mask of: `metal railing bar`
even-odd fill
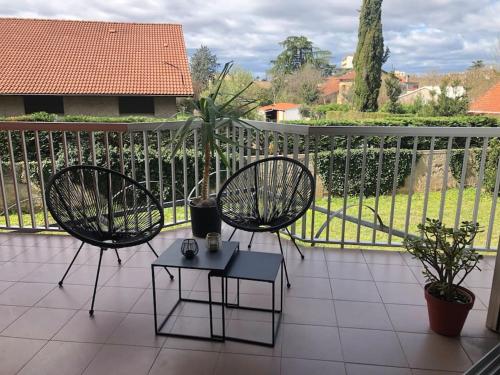
[[[77,150],[77,156],[78,164],[81,165],[83,164],[82,153],[81,140],[81,136],[79,131],[77,132],[76,132]]]
[[[14,154],[11,131],[7,131],[8,141],[8,145],[9,153],[10,157],[11,171],[13,182],[14,193],[15,197],[15,201],[17,212],[19,223],[19,227],[22,228],[24,227],[22,212],[19,197],[19,191],[17,177],[15,158]]]
[[[27,149],[26,142],[25,131],[21,131],[21,142],[22,146],[23,158],[25,168],[26,178],[26,183],[28,198],[28,205],[32,226],[33,228],[37,227],[35,215],[34,210],[31,181],[30,166],[28,160]]]
[[[362,217],[363,201],[364,196],[365,180],[366,163],[367,151],[367,137],[363,137],[362,156],[361,176],[360,185],[359,197],[358,214],[358,221],[360,221]],[[361,230],[361,226],[358,222],[356,233],[356,240],[360,242]]]
[[[490,212],[488,227],[487,231],[486,248],[491,248],[491,243],[494,223],[495,221],[496,208],[498,197],[500,181],[500,155],[497,161],[495,184],[494,190],[492,196],[492,202]]]
[[[440,202],[439,215],[439,220],[442,221],[443,219],[444,212],[446,201],[446,195],[448,188],[448,179],[449,171],[453,141],[453,137],[449,137],[448,140],[445,163],[443,173],[443,181],[442,185]]]
[[[0,182],[2,198],[3,205],[4,211],[3,211],[5,218],[6,223],[6,227],[10,227],[10,218],[9,205],[7,200],[7,196],[5,186],[5,181],[3,171],[3,162],[2,149],[0,149]]]
[[[43,164],[41,158],[41,152],[39,136],[39,131],[34,131],[35,145],[35,150],[37,159],[37,163],[39,172],[40,194],[41,194],[42,208],[44,223],[44,228],[48,228],[49,224],[48,213],[46,205],[45,196],[44,198],[45,186]]]
[[[333,157],[335,149],[335,140],[333,136],[329,136],[330,143],[329,162],[328,176],[327,187],[328,191],[327,206],[327,213],[331,212],[332,199],[333,175]],[[326,240],[328,241],[330,238],[330,220],[327,224]]]
[[[464,154],[462,164],[460,183],[458,196],[457,199],[457,205],[455,217],[454,229],[457,230],[460,222],[462,202],[463,200],[463,193],[464,189],[468,163],[469,155],[469,149],[470,145],[471,137],[467,137],[464,150]]]
[[[424,193],[423,210],[422,215],[421,224],[424,225],[427,217],[427,213],[429,196],[430,185],[432,172],[433,159],[435,143],[435,137],[431,137],[431,143],[428,158],[428,162],[426,174],[426,180]]]
[[[188,207],[186,198],[188,195],[188,190],[187,169],[187,154],[186,145],[186,141],[184,138],[182,146],[183,152],[183,184],[184,206],[184,216],[185,220],[189,220]],[[217,165],[219,165],[218,162]]]
[[[173,223],[177,223],[177,215],[176,204],[173,202],[176,202],[176,196],[175,175],[176,171],[175,164],[175,156],[173,153],[174,149],[174,145],[173,141],[175,138],[173,130],[170,130],[169,132],[171,151],[170,149],[171,155],[171,163],[170,161],[171,169],[171,193],[172,205],[173,219]]]
[[[477,178],[476,185],[476,191],[472,218],[472,222],[475,224],[477,223],[478,213],[480,203],[481,193],[484,177],[486,159],[489,141],[489,138],[485,137],[483,140],[483,144],[480,161],[479,174]],[[474,245],[474,241],[472,241],[470,246],[473,247]]]
[[[299,139],[299,135],[295,133],[293,135],[293,158],[294,160],[298,160],[298,155]],[[296,232],[296,223],[294,222],[291,227],[291,232],[293,236]]]
[[[396,193],[398,186],[399,165],[400,159],[401,141],[401,137],[397,137],[396,150],[393,181],[391,195],[391,203],[389,223],[388,243],[390,244],[392,243],[392,239],[394,223],[394,215],[395,207]]]
[[[64,163],[65,167],[67,167],[69,166],[69,162],[68,149],[67,134],[65,130],[62,134],[63,143],[63,147]]]
[[[199,172],[198,147],[199,149],[198,142],[198,130],[194,129],[193,133],[194,141],[194,156],[195,164],[194,168],[195,180],[195,189],[196,197],[200,196],[199,192],[199,188],[198,181],[200,181],[199,176]],[[228,156],[229,155],[229,151],[227,151]],[[229,136],[228,133],[227,136]]]
[[[411,167],[411,171],[409,183],[409,187],[407,203],[405,223],[405,227],[404,232],[406,237],[408,234],[410,221],[412,200],[413,189],[414,179],[415,181],[416,167],[415,169],[416,164],[418,144],[418,136],[414,137],[414,142],[412,152]]]
[[[305,137],[304,148],[304,164],[308,169],[309,167],[309,156],[310,138],[307,134]],[[307,214],[306,214],[301,217],[302,224],[302,237],[306,237],[307,223]],[[311,238],[313,237],[313,233],[311,233]]]
[[[377,173],[376,185],[375,200],[374,214],[373,223],[375,224],[377,220],[378,214],[380,194],[380,184],[382,171],[382,167],[384,158],[384,154],[385,138],[381,136],[380,140]],[[372,232],[372,242],[376,242],[376,229],[374,228]]]
[[[317,168],[318,162],[318,136],[314,136],[314,153],[313,172],[313,176],[315,181],[317,181],[317,176],[318,172]],[[312,213],[311,220],[310,232],[311,234],[311,239],[314,239],[315,218],[314,211],[315,213],[316,203],[316,191],[313,191]]]
[[[158,183],[159,189],[159,198],[160,204],[163,208],[164,196],[164,192],[163,171],[162,148],[162,142],[161,131],[157,129],[156,133],[158,162],[158,173],[159,179]]]
[[[341,243],[342,248],[345,241],[346,212],[347,206],[348,188],[348,184],[350,169],[351,144],[351,136],[347,136],[346,156],[345,160],[344,175],[343,198],[342,222],[341,225]]]

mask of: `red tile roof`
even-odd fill
[[[500,114],[500,82],[491,88],[481,97],[472,103],[470,106],[469,112],[477,113],[494,114]]]
[[[320,87],[321,91],[324,96],[328,96],[339,92],[339,81],[338,77],[329,77]]]
[[[281,102],[283,103],[277,103],[270,105],[259,107],[258,109],[265,112],[274,110],[279,111],[284,111],[300,107],[300,105],[299,104],[289,103]]]
[[[350,70],[350,71],[346,73],[341,76],[337,77],[340,81],[351,81],[355,79],[356,73],[354,70]]]
[[[181,25],[49,20],[0,18],[0,94],[119,95],[162,95],[189,96],[193,94],[193,90]]]

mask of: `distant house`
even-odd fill
[[[269,122],[282,122],[294,120],[299,120],[302,118],[299,109],[300,105],[292,103],[275,103],[275,104],[259,107],[258,110],[264,117],[265,115],[265,120]]]
[[[410,104],[414,103],[417,99],[422,100],[423,103],[428,103],[436,100],[441,93],[441,88],[438,86],[424,86],[414,90],[406,93],[399,96],[399,102],[403,104]],[[448,86],[446,89],[446,93],[447,97],[452,98],[457,98],[465,95],[466,91],[464,87],[460,86],[454,87]]]
[[[485,94],[473,102],[470,106],[469,113],[485,114],[500,115],[500,82],[499,82],[488,90]]]
[[[395,72],[394,70],[394,75],[399,79],[401,88],[403,93],[416,90],[419,88],[419,83],[415,81],[411,81],[410,79],[410,75],[409,75],[405,72],[396,70]]]
[[[193,89],[181,25],[164,24],[124,23],[2,18],[0,24],[0,115],[6,116],[25,114],[41,111],[62,114],[113,116],[126,115],[151,115],[165,117],[176,113],[176,98],[193,96]]]
[[[350,103],[350,99],[352,95],[351,91],[354,81],[356,74],[354,70],[352,70],[337,78],[339,81],[339,92],[337,98],[337,104],[345,104]]]
[[[326,78],[325,82],[320,85],[321,99],[323,103],[336,103],[339,91],[339,85],[340,81],[337,77],[334,76]]]
[[[340,65],[342,69],[353,69],[353,55],[346,55],[342,60]]]

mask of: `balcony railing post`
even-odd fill
[[[225,168],[228,174],[256,159],[273,155],[289,156],[308,165],[319,184],[323,183],[326,197],[315,196],[310,212],[291,228],[294,237],[308,243],[394,247],[400,246],[404,237],[418,234],[416,226],[428,216],[442,219],[453,226],[470,217],[486,229],[485,234],[477,237],[473,247],[491,251],[491,243],[499,239],[497,204],[500,187],[500,160],[491,160],[493,143],[490,139],[500,137],[500,128],[382,127],[321,127],[249,121],[255,128],[248,129],[232,123],[224,132],[226,136],[235,141],[234,145],[220,141],[220,147],[226,151],[232,168]],[[1,150],[3,166],[8,164],[10,170],[0,169],[0,195],[3,202],[2,229],[58,229],[51,221],[43,201],[38,205],[38,190],[42,198],[45,186],[44,172],[55,173],[60,166],[81,163],[116,167],[118,159],[119,170],[153,189],[158,184],[160,199],[165,209],[166,227],[189,221],[188,193],[199,195],[199,130],[183,143],[178,158],[167,161],[170,168],[165,169],[164,147],[171,148],[175,132],[183,123],[100,124],[70,123],[0,123],[5,149]],[[217,156],[214,180],[216,189],[220,188],[224,178],[220,160]],[[190,152],[194,149],[194,173],[191,177]],[[450,192],[452,174],[458,180],[456,189]],[[345,165],[337,165],[338,155],[345,155]],[[368,205],[374,213],[373,218],[365,219]],[[26,170],[27,182],[19,172],[20,165]],[[177,210],[182,203],[184,214],[177,217]],[[454,150],[455,145],[464,148],[463,154]],[[40,177],[32,178],[35,167]],[[477,167],[470,161],[471,157],[478,161]],[[471,174],[470,165],[478,170]],[[485,186],[494,190],[490,195]]]

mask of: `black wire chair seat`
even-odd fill
[[[279,232],[282,228],[287,231],[300,254],[303,255],[287,227],[294,223],[304,215],[312,203],[315,189],[314,177],[306,166],[296,160],[284,157],[271,157],[251,163],[239,170],[224,183],[217,197],[217,206],[222,220],[227,224],[235,228],[231,236],[238,229],[250,232],[272,232],[278,235],[281,251],[282,249]],[[287,284],[290,285],[287,274]]]
[[[90,313],[92,316],[103,250],[114,249],[120,265],[121,261],[117,249],[135,246],[146,243],[157,257],[158,255],[149,243],[162,229],[164,222],[164,215],[162,206],[153,194],[136,181],[120,173],[102,167],[83,165],[78,165],[65,168],[53,175],[46,186],[45,195],[47,206],[52,216],[59,226],[77,239],[81,240],[82,244],[75,255],[59,284],[61,286],[84,244],[86,243],[100,248],[100,256]]]

